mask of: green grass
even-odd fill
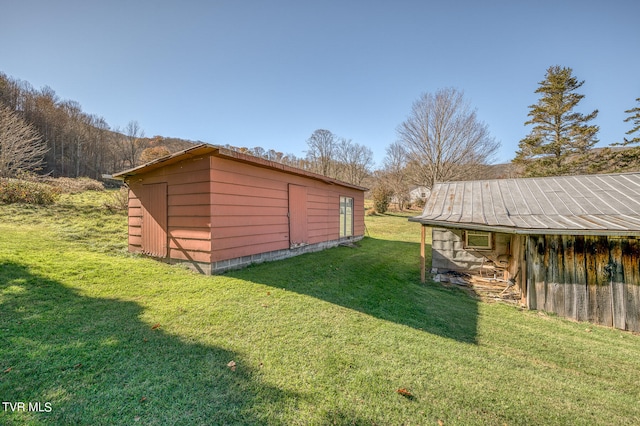
[[[366,217],[368,236],[355,248],[343,247],[256,266],[217,277],[202,276],[183,269],[126,253],[126,216],[102,208],[105,193],[66,195],[57,205],[46,207],[0,206],[0,401],[51,403],[51,413],[0,411],[0,424],[166,425],[253,424],[285,425],[362,424],[394,425],[463,424],[511,425],[524,424],[639,424],[640,337],[616,330],[568,321],[498,303],[485,304],[458,290],[419,282],[419,228],[402,214]],[[407,388],[412,399],[396,393]]]

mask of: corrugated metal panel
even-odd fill
[[[581,232],[586,234],[617,235],[636,234],[640,232],[640,173],[551,177],[439,183],[435,185],[421,215],[409,220],[434,225],[455,225],[472,229],[490,229],[520,233],[562,233]]]

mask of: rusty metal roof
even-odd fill
[[[421,215],[408,220],[428,225],[527,234],[636,235],[640,233],[640,173],[611,174],[510,179],[440,183],[435,185]]]

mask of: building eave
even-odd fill
[[[481,231],[525,235],[578,235],[601,236],[615,236],[626,237],[636,236],[640,237],[640,229],[636,230],[631,229],[625,230],[620,230],[602,229],[598,230],[590,229],[568,229],[538,228],[522,228],[506,226],[498,226],[474,223],[452,222],[442,221],[423,218],[418,216],[407,219],[412,222],[420,223],[425,226],[455,229],[476,230]]]

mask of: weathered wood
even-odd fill
[[[564,264],[562,240],[560,236],[553,235],[546,237],[548,252],[547,295],[547,303],[550,312],[553,312],[561,316],[565,316],[564,295]]]
[[[589,311],[588,317],[591,322],[602,325],[608,326],[612,326],[611,292],[609,275],[605,269],[609,262],[609,254],[607,237],[586,237],[587,280],[589,297],[588,307]]]
[[[622,264],[622,253],[621,240],[618,238],[609,238],[609,255],[610,259],[609,263],[610,285],[612,308],[612,322],[613,326],[619,329],[626,329],[626,289],[624,283],[624,276]]]
[[[527,285],[526,283],[527,291],[527,309],[537,309],[537,299],[535,281],[535,270],[534,263],[537,259],[536,250],[536,239],[532,236],[527,236],[526,239],[525,257],[527,260],[526,265]]]
[[[520,299],[520,303],[526,303],[526,272],[524,252],[524,237],[520,235],[515,234],[511,236],[510,243],[510,250],[509,250],[511,257],[508,269],[509,278],[515,281],[515,288],[519,293]]]
[[[575,276],[573,289],[574,291],[575,319],[579,321],[584,321],[588,320],[588,309],[589,294],[587,290],[587,276],[585,237],[583,236],[575,236],[574,243],[574,256]]]
[[[597,280],[598,284],[597,291],[599,316],[601,320],[601,324],[605,325],[609,327],[613,327],[613,306],[611,286],[611,278],[608,266],[610,261],[609,240],[608,236],[598,236],[596,242],[596,253],[598,257],[596,270],[598,275]]]
[[[635,332],[640,332],[640,267],[639,263],[640,259],[640,247],[636,238],[630,238],[622,241],[622,262],[623,276],[626,298],[625,304],[626,318],[626,329]]]
[[[546,310],[546,287],[545,256],[546,258],[545,241],[544,236],[532,236],[530,237],[532,244],[531,248],[532,278],[532,282],[534,289],[535,305],[537,309]]]
[[[568,318],[576,319],[576,308],[575,304],[576,298],[576,294],[575,285],[576,287],[575,270],[574,243],[574,237],[565,235],[561,237],[563,254],[563,263],[564,300],[564,316]]]

